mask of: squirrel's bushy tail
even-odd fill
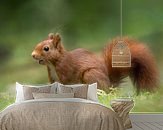
[[[159,76],[157,68],[154,57],[153,56],[149,49],[145,45],[133,40],[126,38],[123,39],[128,45],[129,48],[131,53],[131,68],[112,68],[112,50],[113,46],[117,43],[118,39],[118,38],[114,40],[104,49],[104,59],[107,66],[110,80],[112,83],[112,84],[120,82],[120,80],[129,75],[133,83],[136,88],[138,93],[142,90],[152,91],[159,86],[158,85],[158,78]]]

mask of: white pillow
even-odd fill
[[[15,102],[17,103],[18,102],[24,101],[24,96],[23,89],[23,85],[22,85],[17,82],[16,83],[16,98]]]
[[[97,83],[92,83],[94,84],[90,84],[88,88],[87,97],[88,100],[90,100],[98,102],[97,89]]]
[[[52,88],[54,93],[55,91],[56,92],[58,85],[58,83],[56,82],[52,84],[46,85],[37,86],[29,85],[23,85],[17,82],[16,83],[16,100],[15,101],[16,103],[21,102],[25,100],[27,100],[28,100],[33,98],[29,98],[27,99],[25,93],[26,95],[27,91],[25,91],[30,89],[32,90],[28,92],[31,92],[29,94],[31,97],[33,91],[34,92],[38,92],[36,91],[40,92],[44,91],[44,88],[49,87],[50,87],[50,89],[49,93],[50,93],[53,91],[51,90]]]

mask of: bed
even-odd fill
[[[55,98],[47,97],[45,99],[45,95],[49,95],[49,93],[45,94],[40,98],[40,93],[37,93],[33,93],[34,99],[31,99],[20,101],[19,102],[17,98],[17,102],[9,106],[4,110],[0,113],[0,130],[125,130],[126,128],[123,117],[122,112],[120,113],[114,111],[95,101],[88,99],[88,94],[86,99],[80,97],[84,96],[78,93],[76,88],[72,96],[77,96],[77,95],[81,98],[71,98],[72,94],[67,97],[62,97],[61,99],[60,95],[55,95]],[[112,104],[112,106],[116,111],[117,107],[115,107],[115,100]],[[50,92],[51,90],[56,91],[54,88],[51,87]],[[50,95],[54,95],[51,91]],[[39,91],[40,92],[42,90],[38,89]],[[59,88],[57,87],[55,86],[55,88]],[[66,91],[70,88],[66,89]],[[93,95],[91,95],[92,97],[93,99]],[[82,91],[81,88],[80,91]],[[73,92],[72,88],[71,89]],[[28,97],[29,99],[29,94]],[[36,88],[35,91],[36,92]]]

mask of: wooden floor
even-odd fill
[[[127,130],[163,130],[163,114],[130,114],[130,120],[131,118],[133,128]]]

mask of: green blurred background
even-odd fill
[[[96,53],[100,53],[109,40],[120,35],[120,0],[103,0],[99,1],[91,0],[2,0],[0,6],[0,80],[0,110],[4,109],[8,105],[14,102],[15,96],[15,82],[17,81],[21,83],[32,84],[44,84],[48,83],[46,68],[47,67],[39,65],[31,58],[31,53],[37,43],[45,39],[50,32],[58,32],[62,35],[62,39],[65,47],[69,50],[81,47],[85,48]],[[136,97],[133,88],[133,87],[129,81],[119,89],[108,95],[104,93],[98,97],[101,103],[108,105],[110,100],[114,98],[130,95],[134,98],[136,105],[132,112],[163,112],[163,59],[162,61],[163,50],[162,46],[163,42],[163,0],[123,0],[123,35],[134,38],[146,43],[151,49],[154,54],[160,73],[160,88],[155,94],[144,93]]]

